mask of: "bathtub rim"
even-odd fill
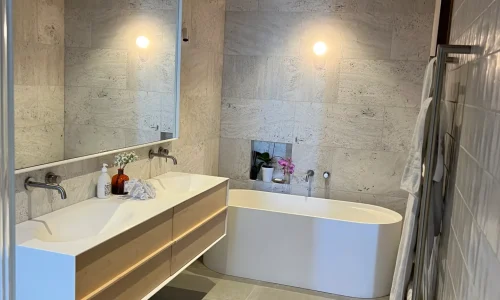
[[[389,226],[397,224],[402,223],[404,219],[401,214],[393,210],[383,207],[375,205],[349,201],[333,199],[327,199],[323,198],[302,196],[301,195],[283,194],[263,191],[240,189],[229,189],[228,198],[228,207],[241,208],[260,211],[292,215],[312,218],[316,218],[334,221],[343,222],[353,223],[362,225],[366,225]],[[251,207],[240,205],[235,205],[231,203],[231,191],[241,191],[253,193],[261,193],[270,195],[291,196],[302,197],[306,199],[312,198],[316,201],[320,201],[337,202],[353,204],[370,208],[375,208],[374,211],[381,211],[387,213],[395,218],[395,220],[390,222],[378,222],[380,223],[372,222],[370,223],[351,220],[346,220],[328,217],[307,214],[303,214],[281,210],[272,210],[264,208]]]

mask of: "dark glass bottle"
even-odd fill
[[[111,181],[112,185],[112,193],[116,195],[123,195],[128,194],[124,192],[125,182],[129,180],[128,176],[124,174],[124,169],[118,169],[118,174],[117,174],[113,176]]]

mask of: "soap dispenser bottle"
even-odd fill
[[[111,194],[111,179],[108,173],[107,174],[107,169],[108,165],[104,163],[103,165],[102,172],[98,180],[97,189],[97,197],[103,199],[109,198]]]

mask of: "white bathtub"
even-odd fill
[[[229,275],[281,284],[346,296],[364,298],[374,298],[388,295],[390,291],[402,226],[402,216],[395,212],[381,207],[356,203],[246,190],[229,190],[229,208],[227,236],[204,255],[204,262],[207,267],[217,272]]]

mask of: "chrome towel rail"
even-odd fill
[[[440,120],[440,104],[443,92],[443,85],[447,62],[455,62],[456,60],[447,58],[449,54],[472,54],[472,46],[450,45],[439,45],[437,49],[437,58],[435,75],[434,80],[434,92],[433,99],[430,110],[430,120],[429,127],[426,139],[425,162],[425,168],[423,180],[423,187],[421,196],[419,221],[418,228],[416,257],[413,295],[412,300],[419,300],[424,298],[421,294],[425,257],[425,253],[430,209],[432,180],[437,158],[436,151]]]

